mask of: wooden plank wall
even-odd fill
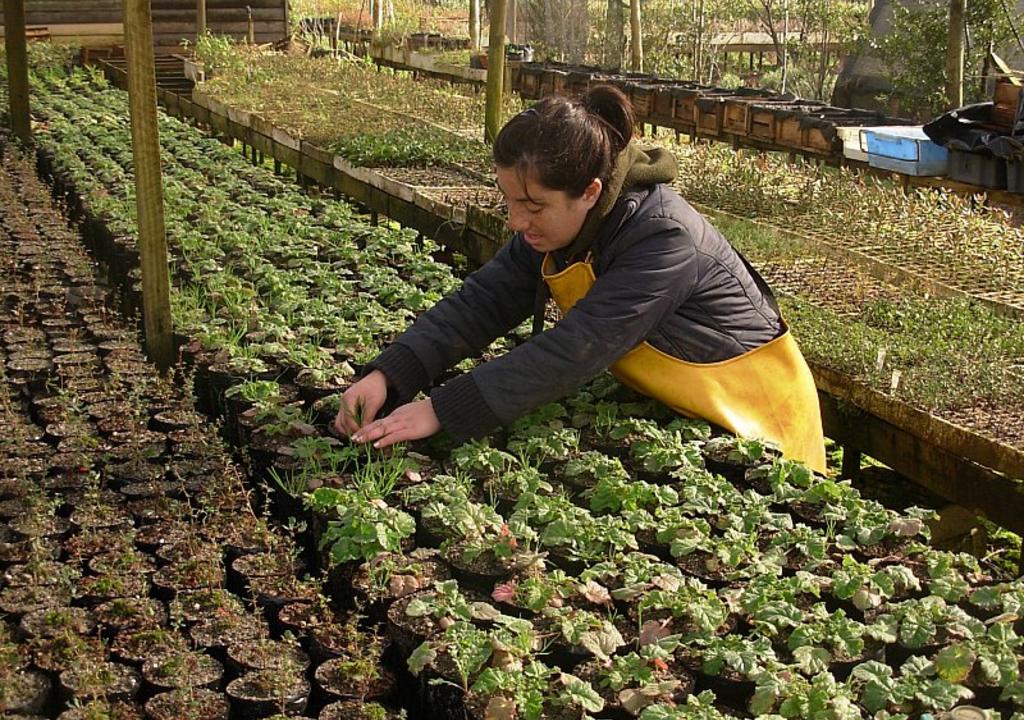
[[[266,43],[281,40],[287,36],[287,0],[206,0],[207,25],[210,32],[220,35],[225,34],[237,39],[245,39],[247,31],[247,6],[252,9],[256,43]],[[152,8],[154,28],[154,42],[157,54],[180,53],[182,40],[196,41],[196,0],[152,0]]]
[[[25,0],[27,30],[31,36],[33,28],[46,28],[50,38],[55,41],[79,44],[90,47],[118,44],[123,42],[123,32],[121,0]],[[0,7],[0,25],[2,25],[2,7]]]
[[[107,46],[123,43],[122,0],[25,0],[27,25],[30,31],[35,27],[46,27],[54,40],[79,43],[85,46]],[[274,42],[285,38],[288,33],[287,0],[207,0],[207,27],[213,34],[226,34],[240,40],[246,37],[248,25],[246,7],[252,7],[256,43]],[[182,40],[195,41],[197,0],[151,0],[154,29],[154,46],[157,54],[180,53]],[[0,37],[2,37],[2,8],[0,8]]]

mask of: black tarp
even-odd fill
[[[1022,94],[1015,118],[1013,132],[1008,135],[993,129],[992,116],[994,106],[992,102],[979,103],[962,107],[944,114],[923,126],[924,133],[935,143],[950,149],[972,152],[989,153],[997,157],[1013,161],[1024,161],[1024,94]]]

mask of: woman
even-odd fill
[[[633,142],[634,118],[627,98],[612,86],[596,86],[581,100],[550,96],[508,122],[494,141],[497,185],[506,198],[512,239],[490,261],[466,279],[462,288],[424,314],[368,367],[364,377],[346,392],[335,425],[357,442],[373,442],[376,447],[428,437],[444,428],[457,441],[479,436],[571,391],[608,367],[623,383],[689,416],[702,417],[738,434],[777,442],[784,453],[824,472],[824,449],[817,396],[810,372],[779,314],[777,303],[763,280],[711,225],[668,185],[676,176],[675,158],[662,149],[643,151]],[[528,342],[432,390],[428,399],[411,401],[441,373],[520,324],[533,313],[535,334]],[[554,327],[538,333],[548,291],[565,314]],[[398,409],[378,419],[386,403]]]

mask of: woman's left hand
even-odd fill
[[[433,410],[430,398],[402,405],[386,417],[371,422],[352,435],[352,441],[359,443],[372,442],[375,448],[384,448],[396,443],[421,439],[431,436],[440,431],[441,426]]]

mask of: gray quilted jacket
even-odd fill
[[[590,243],[597,280],[590,292],[559,322],[509,352],[430,390],[433,407],[443,428],[457,441],[478,437],[542,405],[564,396],[607,368],[642,340],[677,358],[699,363],[726,360],[770,341],[781,333],[780,318],[741,258],[720,233],[667,184],[628,187],[620,193]],[[461,289],[433,306],[363,371],[379,368],[389,380],[389,407],[407,402],[460,360],[476,354],[534,314],[542,257],[516,233],[494,258],[467,277]],[[566,267],[570,259],[555,256],[558,269]]]

